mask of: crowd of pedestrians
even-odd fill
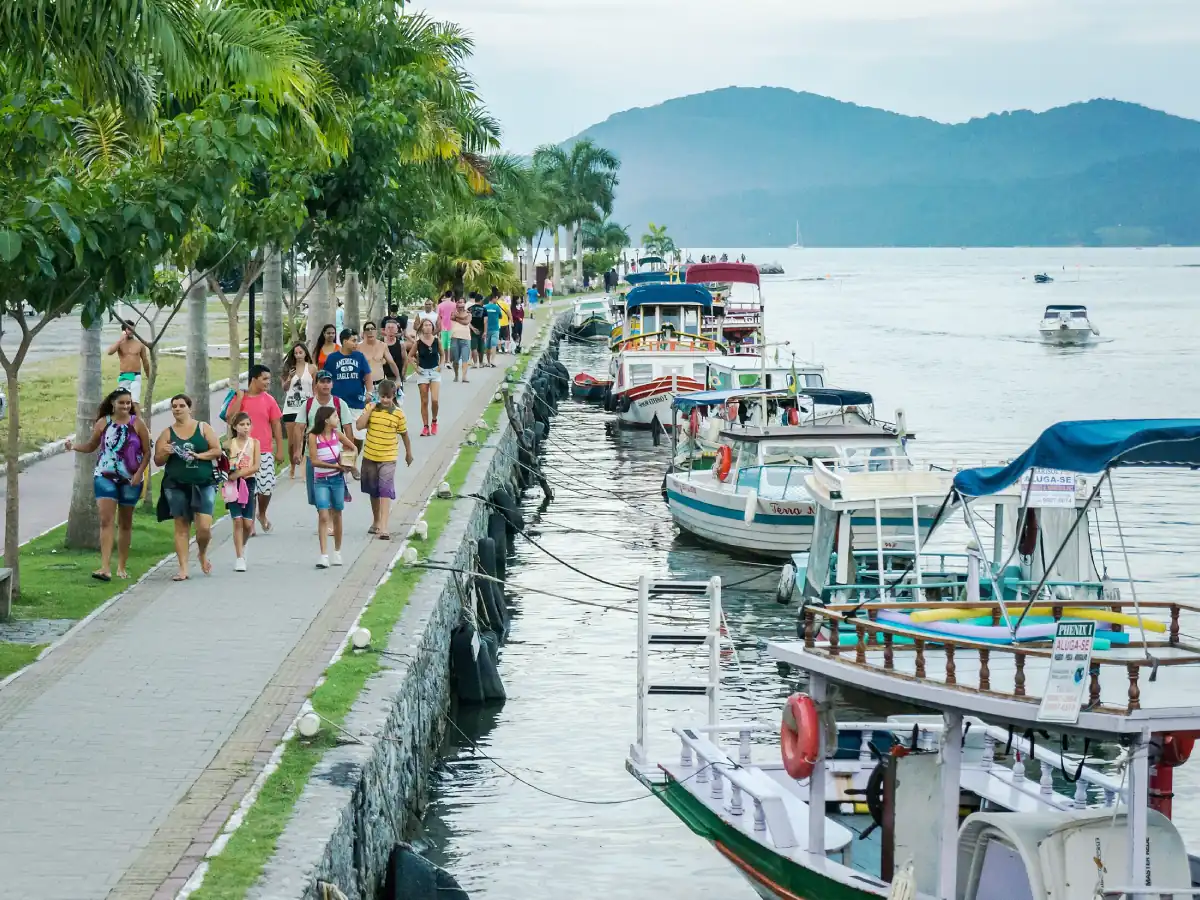
[[[493,286],[489,296],[445,292],[439,301],[428,300],[410,316],[391,313],[379,323],[365,322],[361,332],[326,324],[308,346],[301,341],[289,348],[280,373],[282,407],[270,392],[272,372],[263,364],[252,366],[244,389],[231,391],[219,415],[228,427],[222,440],[211,425],[193,417],[193,400],[181,392],[170,399],[172,422],[153,442],[138,410],[142,371],[148,371],[148,354],[128,321],[108,353],[120,357],[118,385],[99,405],[92,433],[82,442],[66,441],[66,449],[97,456],[92,483],[100,521],[101,561],[92,578],[111,582],[114,536],[117,549],[116,578],[127,578],[135,508],[144,495],[151,462],[163,472],[156,512],[160,521],[173,520],[178,582],[190,579],[189,550],[194,532],[200,569],[206,576],[213,570],[208,554],[218,491],[232,520],[236,572],[247,572],[247,544],[253,536],[275,530],[268,513],[280,469],[287,468],[291,480],[303,466],[308,504],[317,511],[318,569],[342,565],[343,509],[352,500],[354,480],[371,503],[372,521],[368,534],[390,541],[390,505],[396,498],[396,470],[403,445],[405,466],[412,466],[413,454],[402,404],[404,387],[410,376],[418,387],[422,437],[437,435],[442,372],[452,372],[455,383],[469,384],[471,368],[496,368],[498,354],[520,353],[525,317],[531,317],[539,296],[535,288],[508,298]]]

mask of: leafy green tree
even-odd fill
[[[493,284],[504,290],[518,290],[522,287],[511,264],[504,256],[504,248],[499,237],[484,218],[476,214],[454,213],[435,220],[427,225],[424,240],[427,249],[413,268],[413,276],[433,284],[436,294],[448,289],[461,293],[472,290],[487,293]]]
[[[566,227],[576,265],[576,277],[582,276],[583,247],[578,232],[582,223],[598,221],[612,212],[620,162],[616,155],[589,139],[583,139],[567,148],[555,145],[545,145],[534,151],[534,164],[545,172],[554,186],[553,225]]]
[[[618,255],[631,245],[632,241],[627,228],[609,219],[605,219],[597,222],[585,222],[582,229],[583,244],[586,250],[603,251]]]

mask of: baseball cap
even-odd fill
[[[318,381],[332,381],[333,379],[332,373],[323,369],[318,371],[315,380]]]

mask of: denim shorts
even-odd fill
[[[213,516],[216,494],[216,485],[199,486],[173,483],[164,488],[172,517],[190,520],[196,515]]]
[[[135,507],[141,498],[142,486],[129,483],[119,483],[103,476],[95,475],[93,481],[95,498],[101,499],[115,500],[121,507]]]
[[[451,342],[451,351],[450,355],[451,361],[460,364],[468,362],[470,358],[470,340],[463,338],[454,338]]]
[[[331,510],[341,512],[345,503],[346,487],[344,475],[339,474],[325,478],[315,478],[313,488],[314,504],[318,510]]]
[[[230,515],[231,519],[242,519],[249,520],[254,518],[256,491],[256,481],[253,477],[245,479],[247,487],[248,495],[247,503],[243,504],[235,502],[230,502],[226,503],[226,507]]]
[[[498,330],[494,331],[489,330],[486,335],[486,348],[490,350],[498,348],[500,334]]]

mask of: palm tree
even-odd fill
[[[584,247],[591,250],[619,254],[631,245],[632,241],[627,228],[609,219],[605,219],[598,222],[587,222],[583,224],[582,235]]]
[[[674,241],[667,233],[667,226],[658,226],[651,221],[648,225],[648,231],[641,236],[641,242],[646,252],[653,254],[665,259],[677,249]]]
[[[93,490],[93,473],[96,455],[92,454],[74,454],[74,475],[72,497],[67,521],[66,542],[68,547],[79,549],[99,549],[100,539],[99,518]],[[97,319],[88,327],[81,329],[80,356],[75,435],[81,443],[90,436],[103,392],[101,364],[101,320]]]
[[[554,145],[539,147],[534,154],[535,165],[548,172],[560,188],[556,198],[554,222],[556,230],[556,261],[557,257],[557,225],[565,226],[568,230],[568,248],[574,252],[576,277],[582,277],[583,246],[577,235],[583,223],[600,219],[611,214],[615,197],[620,161],[617,156],[588,138],[577,142],[568,149]]]
[[[438,292],[450,289],[460,293],[475,290],[486,293],[493,284],[503,290],[514,290],[520,287],[520,282],[510,262],[504,259],[504,247],[499,237],[483,217],[475,213],[453,213],[435,220],[428,225],[425,236],[426,251],[415,266],[413,274],[432,283]]]

